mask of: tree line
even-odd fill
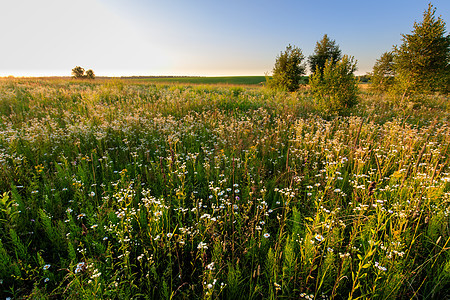
[[[435,17],[435,9],[430,2],[428,9],[424,11],[423,21],[419,23],[415,22],[413,31],[409,34],[402,34],[402,45],[394,46],[392,51],[385,52],[376,62],[372,71],[368,76],[373,88],[378,91],[392,93],[399,96],[403,99],[415,94],[423,94],[435,92],[448,93],[450,89],[450,35],[446,35],[445,23],[441,17]],[[309,85],[314,98],[323,109],[329,112],[338,112],[357,104],[358,80],[353,73],[357,70],[357,62],[352,56],[343,55],[335,40],[330,39],[326,33],[321,40],[317,42],[313,54],[307,58],[307,63],[311,72],[309,79]],[[301,49],[295,46],[289,45],[276,58],[272,79],[268,79],[268,86],[274,89],[293,91],[297,90],[304,83],[303,77],[306,73],[305,57]]]

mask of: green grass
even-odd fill
[[[256,87],[157,84],[130,80],[104,80],[98,81],[9,79],[0,82],[0,296],[18,299],[307,299],[377,299],[446,298],[450,285],[450,239],[449,98],[444,96],[421,97],[414,103],[398,103],[384,96],[362,91],[357,105],[340,117],[325,116],[306,90],[296,93],[276,92]]]
[[[230,76],[226,77],[141,77],[143,78],[137,77],[131,79],[135,80],[139,80],[151,82],[173,83],[194,84],[213,84],[236,85],[260,85],[265,84],[266,80],[265,76]]]

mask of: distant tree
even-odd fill
[[[317,70],[322,74],[327,60],[330,60],[333,65],[342,58],[341,50],[334,40],[332,40],[325,34],[322,39],[322,40],[317,42],[313,55],[309,56],[308,61],[309,66],[311,73],[315,73]]]
[[[86,71],[86,78],[89,79],[95,79],[95,75],[92,69],[90,69]]]
[[[332,59],[328,59],[325,64],[323,71],[320,75],[319,66],[316,66],[316,71],[310,78],[310,83],[311,91],[320,109],[326,113],[331,114],[343,112],[344,110],[353,106],[357,103],[358,81],[354,74],[356,70],[356,60],[352,57],[344,55],[342,59],[334,63]]]
[[[72,74],[73,78],[79,79],[80,78],[84,78],[85,74],[85,69],[79,66],[76,66],[76,67],[72,69]]]
[[[371,73],[371,85],[372,89],[377,90],[375,91],[385,92],[391,87],[394,82],[395,71],[394,66],[394,54],[391,50],[391,52],[386,52],[382,54],[380,58],[376,60],[375,64]]]
[[[368,83],[370,80],[370,76],[371,78],[370,74],[367,74],[363,75],[357,76],[357,79],[360,81],[358,82],[364,83]]]
[[[92,69],[85,71],[85,69],[79,66],[76,67],[72,69],[72,74],[73,78],[79,79],[83,78],[90,79],[95,79],[95,75]]]
[[[303,63],[304,57],[300,48],[294,46],[288,45],[285,51],[280,53],[277,57],[273,71],[272,79],[268,81],[269,86],[276,89],[280,89],[290,91],[295,91],[299,86],[301,82],[302,77],[305,73],[306,68]]]
[[[449,92],[450,74],[450,36],[446,35],[445,23],[441,17],[435,18],[435,9],[430,2],[427,10],[424,11],[422,23],[414,22],[414,29],[411,34],[404,34],[402,39],[403,43],[399,47],[395,47],[395,53],[394,60],[398,89],[402,91],[403,95],[415,93],[425,93],[437,91],[445,92]]]

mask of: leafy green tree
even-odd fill
[[[277,57],[273,71],[272,79],[268,83],[270,87],[277,89],[285,90],[290,91],[295,91],[299,86],[301,82],[303,74],[305,74],[306,68],[302,62],[305,58],[300,48],[294,46],[288,45],[285,51],[280,53]]]
[[[86,78],[89,79],[95,79],[95,75],[92,69],[90,69],[86,71]]]
[[[321,110],[329,114],[340,113],[349,108],[357,104],[358,81],[354,74],[356,70],[356,60],[350,56],[344,55],[342,59],[335,63],[330,59],[326,61],[323,71],[320,75],[319,66],[316,66],[316,71],[310,78],[310,83],[311,91]]]
[[[436,18],[435,13],[436,9],[430,3],[427,10],[424,11],[423,20],[421,23],[414,22],[414,29],[411,34],[404,34],[402,40],[403,42],[401,46],[395,48],[395,55],[394,62],[398,85],[398,89],[402,91],[404,95],[416,93],[427,93],[436,91],[449,92],[450,58],[450,36],[446,34],[445,23],[441,17]]]
[[[371,85],[372,89],[377,90],[375,91],[385,92],[391,87],[394,82],[395,71],[394,66],[394,54],[391,50],[390,52],[386,52],[382,54],[380,58],[376,60],[373,70],[371,74]]]
[[[80,78],[84,78],[85,70],[85,69],[79,66],[76,66],[76,67],[72,69],[72,74],[73,78],[79,79]]]
[[[332,40],[325,34],[322,39],[322,40],[317,42],[313,55],[309,56],[308,61],[311,73],[315,73],[317,70],[322,74],[327,60],[331,60],[332,64],[334,64],[342,58],[341,50],[334,40]]]

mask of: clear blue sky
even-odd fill
[[[401,43],[401,33],[411,33],[415,21],[420,22],[429,1],[416,0],[342,1],[333,0],[245,1],[192,0],[188,1],[174,0],[165,1],[147,0],[13,0],[0,3],[0,22],[2,30],[2,46],[0,50],[0,76],[12,75],[17,76],[69,76],[72,68],[79,65],[87,69],[93,69],[98,76],[145,75],[261,75],[272,70],[276,56],[290,44],[300,47],[306,57],[312,54],[316,43],[326,34],[337,42],[344,54],[353,55],[358,61],[358,74],[364,74],[372,69],[374,62],[384,52]],[[450,20],[450,0],[437,0],[432,3],[447,24],[447,34]]]

